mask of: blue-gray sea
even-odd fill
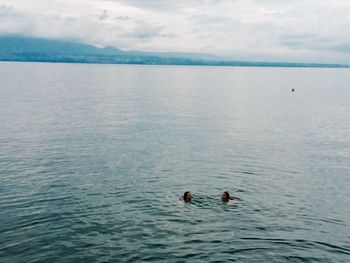
[[[350,69],[158,66],[28,63],[0,63],[0,262],[285,262],[350,262]],[[228,191],[240,201],[221,203],[219,196],[222,191]],[[190,204],[180,200],[184,191],[193,191],[193,200]]]

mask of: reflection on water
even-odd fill
[[[292,262],[348,262],[350,251],[349,171],[350,163],[350,110],[348,85],[350,78],[347,69],[308,69],[133,66],[21,63],[0,63],[0,260],[7,262],[48,262],[185,261]],[[220,195],[225,190],[242,200],[227,204],[220,201]],[[194,198],[190,204],[181,201],[181,195],[188,190],[193,191]]]

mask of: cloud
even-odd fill
[[[144,39],[148,38],[152,38],[160,35],[161,29],[162,31],[163,26],[157,25],[153,25],[146,22],[140,22],[135,28],[131,34],[128,35],[131,37],[140,38]]]
[[[99,17],[98,16],[99,20],[104,20],[108,18],[109,17],[108,13],[106,9],[105,8],[102,12],[102,13]]]
[[[211,5],[216,4],[220,2],[219,0],[179,0],[175,1],[163,0],[154,0],[150,1],[140,0],[110,0],[108,1],[114,2],[118,2],[127,5],[142,9],[148,10],[174,12],[180,11],[185,9],[188,8],[199,5]]]
[[[14,14],[14,10],[13,6],[8,5],[4,4],[5,5],[0,5],[0,17],[4,17],[9,16]]]
[[[127,20],[130,20],[130,17],[128,16],[117,16],[113,18],[116,20],[125,20],[123,21]]]
[[[0,6],[0,33],[15,33],[35,36],[66,39],[74,39],[99,46],[110,45],[126,49],[132,49],[168,51],[194,51],[215,53],[234,58],[258,59],[263,58],[296,60],[300,59],[316,61],[320,59],[332,62],[341,62],[350,61],[350,34],[347,30],[350,26],[350,2],[346,0],[295,0],[291,1],[267,0],[182,0],[175,1],[161,0],[146,1],[142,0],[51,0],[49,5],[46,0],[34,0],[30,1],[18,0],[5,1]]]

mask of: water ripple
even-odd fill
[[[350,124],[344,116],[350,115],[349,104],[346,100],[350,95],[345,83],[350,83],[349,73],[336,70],[218,68],[85,65],[0,63],[0,122],[0,262],[142,262],[146,261],[177,262],[348,262],[350,252],[349,197],[349,152]],[[221,203],[220,194],[226,190],[237,199],[227,203]],[[192,203],[184,203],[180,196],[187,190],[192,191],[194,197]],[[285,84],[299,87],[298,92],[292,95],[284,89]]]

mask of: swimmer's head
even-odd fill
[[[186,202],[188,202],[192,200],[192,193],[190,191],[186,191],[183,196],[183,200]]]
[[[230,199],[230,194],[226,191],[224,192],[223,192],[221,196],[221,200],[224,202],[228,202]]]

